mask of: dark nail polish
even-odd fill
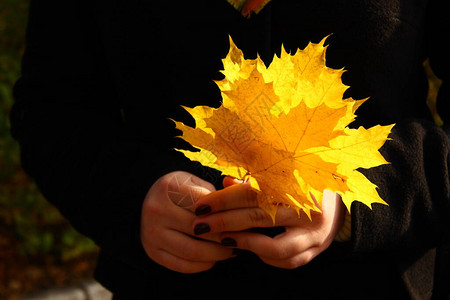
[[[208,205],[202,205],[196,208],[195,213],[197,216],[206,214],[210,212],[211,212],[211,207]]]
[[[222,238],[221,245],[228,247],[235,247],[237,246],[237,242],[234,239],[230,238],[224,238],[223,240]]]
[[[194,234],[197,235],[203,234],[209,232],[210,230],[210,228],[208,224],[204,223],[198,223],[194,228]]]

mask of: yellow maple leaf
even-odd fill
[[[291,55],[282,48],[280,57],[275,56],[271,64],[267,68],[259,57],[255,59],[246,59],[230,38],[230,50],[223,62],[225,79],[216,82],[221,91],[223,101],[219,109],[203,106],[185,109],[196,119],[196,129],[175,121],[176,127],[183,132],[182,138],[200,150],[196,152],[180,150],[190,159],[219,170],[225,174],[239,178],[250,177],[252,186],[258,190],[258,204],[275,220],[277,208],[280,204],[293,208],[298,212],[302,210],[310,217],[311,211],[320,211],[322,195],[325,189],[339,193],[348,209],[353,201],[360,201],[369,206],[373,203],[387,204],[379,197],[375,185],[356,169],[374,167],[387,163],[378,150],[384,143],[394,125],[352,129],[347,126],[356,118],[355,111],[365,100],[343,99],[344,92],[349,87],[342,83],[341,76],[345,70],[328,68],[325,63],[325,38],[317,44],[309,43],[307,47]]]

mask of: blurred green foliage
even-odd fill
[[[76,232],[54,207],[45,200],[34,183],[26,175],[20,167],[19,148],[18,144],[10,135],[9,113],[13,102],[12,87],[20,75],[20,64],[25,42],[26,23],[28,12],[29,0],[0,0],[0,7],[0,236],[2,244],[0,250],[7,248],[9,252],[14,251],[16,255],[25,256],[29,259],[39,259],[43,257],[50,257],[58,261],[65,261],[97,251],[95,244],[90,240]]]

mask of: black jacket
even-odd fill
[[[273,0],[257,15],[246,20],[224,0],[168,1],[131,0],[85,1],[32,0],[23,72],[15,88],[16,101],[11,114],[12,134],[21,144],[23,168],[33,177],[48,200],[58,207],[79,231],[92,238],[102,248],[95,277],[107,287],[128,299],[138,299],[137,292],[158,298],[181,299],[210,298],[217,296],[239,297],[244,292],[255,299],[274,298],[371,299],[429,298],[433,290],[436,300],[449,296],[449,225],[450,203],[449,162],[450,142],[444,130],[434,125],[425,103],[427,86],[422,63],[428,56],[436,74],[443,79],[438,101],[438,109],[445,122],[450,123],[450,95],[449,91],[450,61],[446,43],[450,28],[445,1],[431,0],[317,0],[311,1]],[[268,65],[283,43],[288,52],[305,47],[309,41],[317,42],[328,34],[327,66],[349,70],[343,76],[344,83],[351,86],[345,94],[356,99],[371,97],[357,112],[358,116],[354,126],[396,123],[391,138],[381,150],[390,164],[363,172],[379,187],[379,194],[390,206],[374,205],[372,210],[358,203],[352,205],[352,241],[347,243],[336,243],[306,266],[293,270],[277,269],[264,264],[251,254],[244,253],[233,259],[219,263],[210,271],[192,275],[185,275],[166,270],[146,257],[138,238],[141,204],[149,188],[156,179],[172,170],[187,170],[220,186],[220,173],[191,162],[171,148],[184,146],[173,137],[178,134],[168,117],[193,125],[193,121],[179,106],[220,105],[220,93],[213,80],[220,79],[221,60],[228,52],[228,34],[250,59],[258,53]]]

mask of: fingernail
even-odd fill
[[[237,246],[237,242],[234,239],[230,238],[225,238],[221,240],[221,244],[222,246],[231,247],[235,247]]]
[[[195,213],[197,216],[206,214],[210,212],[211,212],[211,207],[208,205],[202,205],[198,207],[197,207],[195,211]]]
[[[194,234],[197,235],[203,234],[209,232],[210,230],[210,228],[208,224],[204,223],[198,223],[194,228]]]

